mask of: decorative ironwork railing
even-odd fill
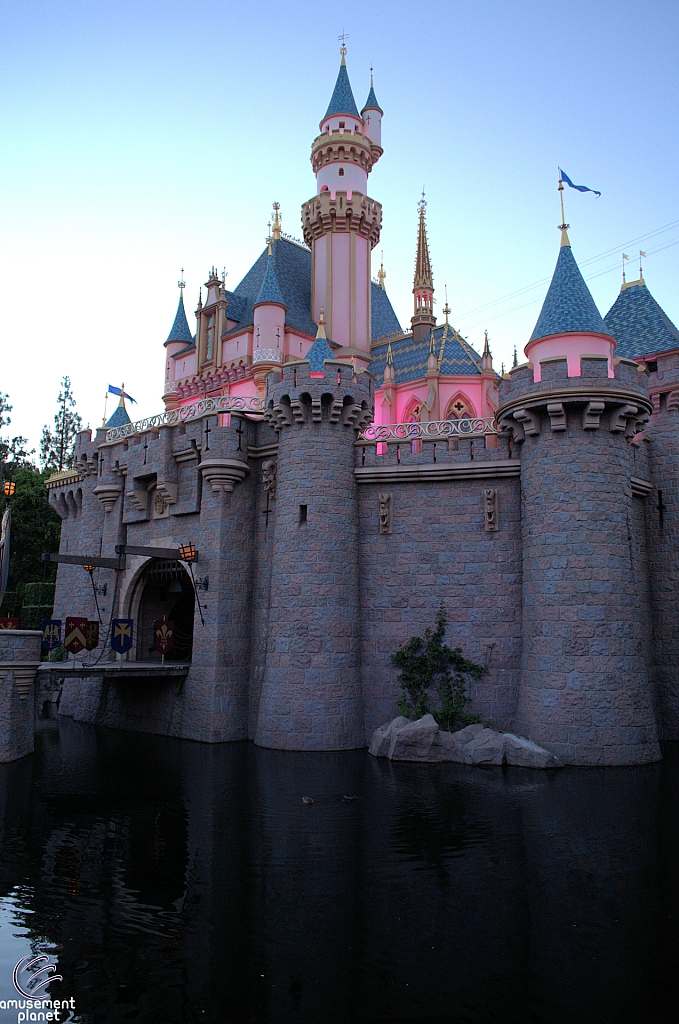
[[[240,412],[252,414],[262,414],[264,409],[264,400],[257,397],[233,396],[220,396],[213,398],[206,398],[190,404],[131,423],[108,429],[106,437],[107,442],[118,441],[135,434],[159,429],[160,427],[177,425],[209,415],[234,412]]]
[[[451,437],[467,437],[497,434],[498,430],[493,419],[476,417],[456,420],[433,421],[378,425],[371,425],[360,431],[357,444],[362,445],[381,443],[399,443],[420,440],[435,440]]]

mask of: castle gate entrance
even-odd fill
[[[138,584],[141,590],[137,618],[137,661],[160,662],[161,656],[154,648],[153,624],[164,617],[175,623],[174,647],[166,656],[166,662],[185,662],[191,659],[192,652],[195,597],[191,579],[179,561],[152,559],[143,572]]]

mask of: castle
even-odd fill
[[[400,686],[390,656],[403,641],[432,623],[441,602],[448,611],[448,639],[477,661],[492,643],[489,672],[471,688],[472,708],[498,730],[511,729],[540,743],[569,764],[636,764],[659,759],[659,738],[679,739],[678,533],[679,491],[679,333],[640,280],[627,283],[603,320],[576,265],[564,223],[556,269],[523,363],[501,376],[494,371],[488,341],[480,357],[448,322],[437,326],[424,201],[420,204],[411,330],[403,332],[387,297],[383,266],[374,282],[370,256],[380,237],[382,207],[368,195],[368,175],[381,156],[381,110],[372,86],[360,113],[354,99],[343,54],[335,89],[310,153],[317,191],[302,207],[303,244],[283,235],[277,204],[267,248],[233,292],[213,269],[196,310],[195,334],[188,326],[182,294],[165,349],[164,412],[132,424],[122,403],[106,426],[79,434],[73,470],[49,480],[50,501],[62,519],[61,554],[123,560],[94,572],[103,623],[115,615],[135,620],[135,646],[120,666],[103,654],[64,678],[59,711],[78,720],[211,742],[251,739],[263,746],[293,750],[336,750],[366,746],[375,728],[395,715]],[[54,615],[97,615],[92,580],[80,565],[59,564]],[[153,647],[153,622],[165,616],[175,623],[175,646],[163,667]],[[171,556],[190,543],[197,554],[193,564]]]

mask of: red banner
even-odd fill
[[[174,641],[174,621],[166,620],[156,620],[154,623],[154,647],[156,651],[164,655],[172,650]]]
[[[19,625],[19,618],[0,618],[0,629],[18,629]]]
[[[76,654],[85,649],[87,645],[86,637],[88,624],[88,619],[84,617],[67,617],[65,627],[65,637],[64,642],[65,646],[70,653]]]

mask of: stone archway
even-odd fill
[[[152,559],[144,568],[137,582],[138,599],[136,621],[136,661],[155,662],[161,660],[161,656],[153,647],[153,625],[155,620],[164,618],[174,621],[175,626],[174,647],[166,656],[166,662],[189,662],[192,656],[195,597],[191,579],[179,561]]]

